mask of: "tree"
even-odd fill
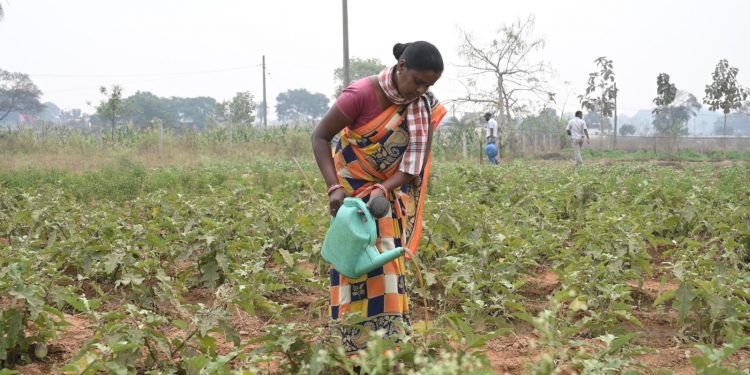
[[[97,114],[103,119],[111,124],[111,132],[112,142],[115,143],[115,131],[117,120],[121,118],[125,112],[125,108],[122,96],[122,87],[118,85],[113,85],[109,91],[106,87],[101,86],[99,91],[106,98],[101,102],[97,108]]]
[[[619,131],[620,135],[625,136],[634,135],[636,131],[636,129],[633,125],[629,124],[624,124],[620,127]]]
[[[732,135],[750,136],[750,102],[748,102],[739,110],[727,115],[725,126],[721,118],[717,118],[714,127],[714,134],[720,135],[724,133]]]
[[[617,93],[615,81],[615,74],[613,70],[613,61],[604,56],[598,58],[594,61],[599,70],[589,74],[586,91],[584,95],[578,95],[582,106],[591,112],[597,111],[601,113],[602,117],[607,118],[612,117],[615,110],[615,100]],[[615,121],[615,136],[616,138],[617,128]]]
[[[528,116],[521,122],[520,126],[523,130],[550,133],[562,131],[561,126],[561,122],[555,109],[551,108],[544,108],[536,115],[532,115]]]
[[[677,90],[671,102],[659,110],[655,109],[654,114],[653,126],[656,132],[661,135],[676,137],[688,134],[688,126],[689,120],[697,114],[701,107],[701,105],[693,94],[681,90]],[[658,102],[655,98],[654,103]]]
[[[239,92],[229,101],[224,103],[226,118],[228,120],[234,125],[251,125],[255,118],[253,115],[256,106],[253,95],[249,92]]]
[[[43,109],[39,116],[41,121],[48,122],[56,122],[60,120],[61,111],[59,107],[55,104],[51,102],[44,102],[43,105]]]
[[[322,117],[328,110],[328,98],[324,95],[320,93],[311,93],[305,89],[293,89],[279,94],[276,99],[276,112],[279,119],[283,121],[314,121]]]
[[[381,63],[379,59],[374,58],[364,59],[355,57],[355,58],[350,59],[350,74],[352,82],[370,76],[379,74],[386,66]],[[339,82],[338,83],[335,89],[335,93],[334,97],[338,97],[343,90],[343,66],[335,69],[334,74],[335,82]]]
[[[228,105],[229,101],[224,101],[216,103],[214,111],[214,120],[218,123],[225,123],[229,120],[228,109]]]
[[[544,49],[544,39],[534,37],[533,29],[535,21],[533,16],[529,16],[525,21],[518,20],[509,26],[505,25],[498,30],[496,37],[483,46],[470,34],[462,30],[462,42],[459,48],[459,55],[463,57],[465,64],[459,66],[469,71],[468,76],[467,96],[457,100],[485,104],[498,113],[498,124],[501,129],[506,129],[506,121],[510,121],[510,112],[520,95],[528,94],[546,101],[554,101],[554,94],[547,89],[546,78],[551,71],[544,61],[533,59],[533,54]],[[489,89],[483,89],[480,81],[492,82]],[[489,76],[492,80],[484,80]]]
[[[670,82],[670,76],[665,73],[660,73],[657,77],[657,97],[652,101],[657,107],[651,113],[656,114],[667,110],[674,100],[677,94],[677,89],[675,84]]]
[[[166,127],[173,127],[177,125],[177,114],[169,108],[169,101],[159,97],[149,92],[138,92],[124,100],[124,105],[127,110],[127,117],[135,124],[142,126],[150,125],[153,119],[157,118],[161,120]]]
[[[18,112],[24,114],[37,114],[43,110],[43,106],[38,99],[42,93],[36,85],[31,80],[27,74],[6,71],[0,69],[0,122],[12,112]]]
[[[195,97],[191,98],[173,97],[166,103],[169,109],[176,117],[178,122],[184,120],[189,120],[199,128],[203,128],[211,121],[215,118],[215,114],[217,103],[215,99],[210,97]]]
[[[657,97],[652,101],[656,106],[651,113],[655,116],[653,120],[653,125],[658,134],[666,134],[673,133],[673,127],[671,121],[672,104],[677,94],[677,89],[675,84],[670,82],[670,76],[665,73],[660,73],[657,77]]]
[[[600,136],[606,131],[610,130],[612,127],[610,118],[602,116],[601,112],[597,111],[588,111],[583,118],[587,125],[591,129],[597,129]]]
[[[713,82],[705,87],[705,96],[702,103],[709,105],[709,110],[714,111],[722,108],[724,115],[724,137],[726,137],[726,127],[727,115],[733,110],[740,109],[748,96],[748,90],[740,86],[737,81],[738,68],[734,67],[730,67],[726,59],[722,59],[718,63],[712,76]]]

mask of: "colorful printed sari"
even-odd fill
[[[385,330],[385,337],[398,342],[400,337],[410,333],[410,312],[405,280],[405,258],[401,257],[359,278],[351,279],[339,274],[335,269],[331,270],[330,306],[333,334],[341,337],[347,351],[351,353],[365,348],[369,331]],[[374,184],[381,183],[398,171],[405,152],[410,141],[409,121],[413,119],[409,112],[414,105],[392,105],[370,122],[354,130],[345,128],[338,143],[334,159],[339,181],[351,196],[358,196],[366,200]],[[390,214],[378,220],[378,250],[383,251],[401,246],[405,247],[409,258],[416,253],[421,235],[423,207],[431,165],[431,155],[424,155],[424,163],[418,176],[410,183],[392,194]],[[420,108],[429,109],[427,124],[435,131],[447,111],[429,92],[416,100],[421,100]],[[342,319],[349,314],[358,314],[360,319],[353,325],[343,324]]]

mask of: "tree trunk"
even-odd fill
[[[602,104],[602,118],[599,122],[599,150],[600,152],[604,152],[604,104]]]
[[[727,114],[725,111],[724,116],[723,137],[723,147],[726,152],[727,146],[727,139],[726,141],[727,135],[726,127],[727,123]]]
[[[502,114],[508,105],[507,99],[505,96],[505,88],[502,75],[498,75],[497,80],[497,134],[495,134],[495,146],[497,146],[498,153],[500,150],[500,129],[504,129],[506,125],[505,120],[505,116]],[[500,157],[499,153],[497,157]]]
[[[498,130],[504,126],[504,122],[503,115],[505,101],[504,95],[503,78],[500,74],[498,77],[498,85],[497,89],[498,101],[497,103],[498,107]]]
[[[497,132],[495,140],[495,144],[499,152],[500,148],[500,130],[504,129],[505,123],[505,119],[503,114],[504,110],[507,106],[504,87],[504,83],[502,75],[498,75],[498,86],[497,90],[498,98],[498,125]]]
[[[468,155],[467,150],[467,133],[466,129],[462,129],[462,154],[463,160],[466,160]]]
[[[512,128],[512,120],[510,112],[510,108],[508,104],[508,100],[507,93],[505,95],[505,103],[506,101],[505,109],[506,113],[505,122],[508,129],[510,135],[510,131]],[[499,137],[499,130],[498,132],[498,139]]]
[[[613,135],[614,143],[615,149],[617,145],[618,128],[617,121],[617,114],[615,111],[614,116],[614,131]],[[616,109],[616,106],[615,107]]]
[[[616,83],[614,83],[614,90],[615,94],[614,99],[614,113],[613,111],[614,117],[614,147],[612,148],[616,148],[617,144],[617,129],[618,131],[617,122],[617,92]]]

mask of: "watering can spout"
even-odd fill
[[[358,265],[358,271],[362,274],[367,273],[374,269],[379,268],[392,261],[404,255],[404,249],[400,247],[386,251],[381,253],[374,247],[369,247],[366,251],[366,256],[362,256]]]

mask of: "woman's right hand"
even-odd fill
[[[329,202],[330,214],[335,217],[338,210],[343,203],[343,201],[347,196],[346,190],[342,188],[338,188],[332,192],[329,196]]]

